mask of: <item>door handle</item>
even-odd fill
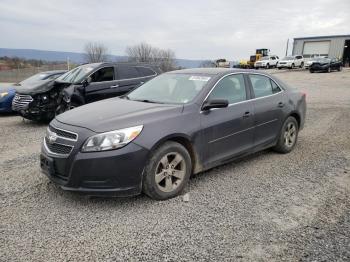
[[[118,85],[113,85],[109,87],[111,88],[116,88],[120,86],[117,84]]]
[[[248,111],[244,113],[243,118],[247,118],[251,116],[251,113]]]
[[[283,106],[284,108],[284,103],[283,102],[279,102],[278,105],[278,107],[282,108]]]

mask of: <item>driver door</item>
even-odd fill
[[[88,103],[96,101],[110,97],[108,95],[113,88],[117,85],[117,81],[115,79],[115,71],[113,66],[109,66],[111,67],[104,67],[99,69],[91,75],[90,76],[91,80],[89,84],[85,88],[85,102]]]
[[[213,109],[201,112],[201,121],[204,143],[206,143],[207,153],[204,161],[209,165],[216,163],[247,152],[253,148],[253,131],[254,127],[253,114],[253,107],[252,102],[248,100],[249,96],[249,92],[243,74],[232,74],[220,80],[210,94],[208,99],[227,99],[229,102],[229,106],[225,108]]]

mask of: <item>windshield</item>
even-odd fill
[[[164,74],[157,77],[147,82],[135,90],[128,94],[127,98],[131,100],[135,100],[148,102],[177,104],[181,104],[190,102],[202,89],[211,77],[202,75],[180,74],[175,74]]]
[[[90,65],[86,64],[88,65],[83,65],[75,68],[57,78],[56,81],[70,83],[77,83],[83,80],[84,77],[94,69],[94,67]]]
[[[294,60],[294,57],[290,56],[287,56],[282,59],[283,60]]]
[[[261,60],[264,61],[269,60],[269,57],[262,57]]]
[[[23,85],[36,82],[43,80],[44,80],[49,76],[50,76],[49,74],[45,73],[40,73],[36,74],[20,82],[21,85]]]
[[[319,62],[328,62],[331,60],[327,58],[323,58],[319,57],[320,58],[316,58],[312,61]]]

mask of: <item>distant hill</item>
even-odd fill
[[[35,59],[49,61],[66,61],[68,57],[72,62],[79,64],[84,62],[84,58],[83,53],[73,52],[52,51],[29,49],[18,49],[0,48],[0,56],[17,57],[29,59]],[[177,65],[186,68],[190,68],[199,67],[203,60],[178,59],[176,59]],[[109,60],[116,61],[126,61],[127,57],[125,56],[109,55]]]

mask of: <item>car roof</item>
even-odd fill
[[[270,76],[270,75],[264,72],[256,70],[248,69],[227,68],[190,68],[192,69],[187,69],[177,70],[168,72],[166,73],[173,74],[198,74],[218,76],[225,75],[231,73],[257,73]]]
[[[136,66],[156,66],[158,65],[144,62],[101,62],[99,63],[91,63],[81,64],[84,65],[89,65],[95,67],[107,65],[119,65]]]
[[[68,71],[66,70],[53,70],[49,71],[44,71],[39,73],[48,74],[55,74],[62,73],[62,74]]]

